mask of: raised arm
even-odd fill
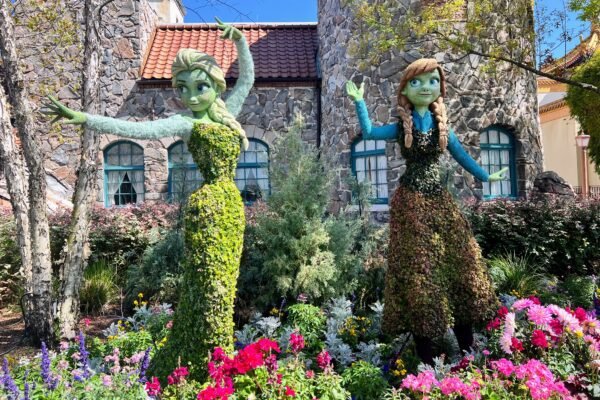
[[[352,98],[355,103],[356,111],[361,129],[362,133],[362,139],[371,140],[385,140],[397,138],[398,134],[397,124],[390,124],[373,128],[370,120],[365,102],[363,98],[364,90],[364,81],[358,89],[355,84],[351,81],[346,82],[346,90],[349,97]]]
[[[448,142],[448,150],[456,161],[466,170],[482,182],[488,182],[503,180],[505,179],[504,173],[508,170],[508,168],[504,168],[492,174],[488,174],[466,151],[463,147],[452,129],[450,128]]]
[[[127,121],[119,119],[88,114],[73,110],[65,106],[53,97],[49,96],[51,103],[46,104],[46,109],[43,113],[55,117],[51,122],[56,122],[62,118],[66,119],[65,123],[78,125],[85,124],[90,128],[99,132],[113,134],[124,137],[138,139],[156,139],[171,136],[178,136],[186,138],[191,132],[193,125],[192,121],[182,116],[177,115],[164,119],[152,121],[138,122]]]
[[[235,118],[239,115],[243,104],[253,85],[255,77],[254,72],[254,63],[246,40],[242,33],[236,28],[230,25],[225,24],[216,18],[219,28],[224,31],[220,38],[226,39],[230,39],[234,41],[236,46],[238,56],[239,68],[239,75],[235,85],[225,101],[228,110]]]

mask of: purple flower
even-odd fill
[[[148,368],[150,360],[150,356],[149,356],[151,348],[149,347],[148,347],[141,362],[140,368],[139,377],[138,381],[141,383],[146,383],[147,381],[146,372]]]
[[[27,378],[29,374],[29,370],[28,369],[25,373],[24,378],[24,393],[23,400],[30,400],[29,393],[30,392],[29,383],[27,382]]]
[[[42,355],[41,360],[41,376],[44,382],[49,390],[54,390],[56,387],[59,379],[53,378],[50,367],[51,363],[48,351],[46,344],[42,341],[41,351]]]
[[[83,373],[82,378],[86,379],[90,377],[89,354],[85,346],[85,339],[82,331],[80,331],[78,336],[79,346],[79,352],[81,357],[80,360],[82,364]]]
[[[4,358],[2,367],[3,373],[2,381],[5,389],[9,394],[8,396],[8,400],[18,400],[20,391],[19,390],[11,376],[8,366],[8,359]]]

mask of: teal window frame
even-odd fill
[[[498,126],[490,126],[480,133],[481,167],[490,174],[499,170],[505,167],[510,167],[507,172],[508,182],[483,182],[483,189],[484,199],[488,200],[496,198],[504,198],[517,199],[517,178],[515,141],[513,133],[508,130]],[[497,131],[497,140],[490,141],[492,133]],[[500,188],[499,193],[492,194],[492,185],[496,188]],[[502,154],[508,155],[508,160],[502,158]],[[503,141],[503,134],[506,139]],[[492,158],[491,154],[496,154]]]
[[[185,201],[191,192],[201,186],[203,179],[196,164],[192,160],[186,144],[182,139],[170,145],[168,149],[168,198],[170,202],[180,202]],[[198,179],[191,180],[191,182],[197,182],[197,184],[193,184],[189,190],[186,190],[186,180],[181,181],[174,179],[174,175],[179,171],[183,172],[185,178],[187,177],[189,172],[193,172]],[[180,156],[185,156],[190,162],[178,163],[173,161],[175,151],[177,151],[181,148]],[[183,182],[184,190],[180,191],[174,191],[174,184],[177,182]]]
[[[145,199],[144,170],[144,149],[139,145],[130,141],[121,140],[112,143],[103,150],[104,162],[104,180],[103,184],[104,192],[104,201],[105,207],[119,206],[123,206],[127,204],[137,204],[142,203]],[[111,197],[119,196],[119,198],[136,195],[136,200],[132,202],[115,202],[111,201]],[[120,192],[125,182],[122,180],[126,175],[131,185],[131,192]],[[116,172],[119,179],[117,192],[110,190],[110,184],[115,183],[109,179],[114,178]],[[109,162],[110,157],[113,156],[110,152],[117,148],[117,163],[113,163]],[[134,184],[140,183],[140,180],[132,180],[136,176],[140,176],[139,171],[141,171],[141,191],[135,189]],[[122,146],[129,146],[129,153],[119,151]],[[134,164],[134,156],[141,157],[141,163]],[[141,154],[134,154],[133,149],[141,150]],[[122,177],[120,173],[124,173]]]
[[[373,171],[365,174],[365,178],[374,172],[375,182],[370,181],[371,188],[377,196],[370,197],[371,204],[387,204],[389,199],[389,187],[387,179],[387,173],[388,169],[386,151],[386,141],[382,140],[364,140],[360,139],[353,142],[351,149],[351,167],[353,176],[360,182],[364,182],[366,179],[361,180],[359,176],[359,172]],[[366,168],[366,162],[371,166],[374,161],[376,168],[372,169]],[[365,170],[361,170],[356,167],[362,162]],[[367,150],[367,142],[372,142],[374,146],[368,146],[373,148]],[[382,159],[385,165],[382,168],[379,164]],[[381,171],[385,171],[383,175],[384,179],[382,179]],[[381,192],[385,193],[385,197],[380,195]]]
[[[258,199],[250,196],[245,190],[247,186],[248,172],[254,172],[254,177],[261,190],[262,197],[268,197],[271,193],[270,170],[270,149],[267,143],[261,140],[253,138],[249,138],[249,142],[250,144],[248,150],[241,152],[240,156],[239,156],[234,180],[236,185],[240,191],[243,199],[246,204],[251,204]],[[263,147],[266,153],[266,161],[258,161],[258,153],[254,157],[249,154],[252,150],[253,145]],[[258,177],[258,170],[266,171],[266,177]],[[241,178],[239,174],[243,175]],[[264,183],[266,180],[266,186]]]

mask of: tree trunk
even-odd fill
[[[6,0],[0,0],[0,51],[4,68],[8,99],[11,104],[16,126],[23,148],[24,156],[29,172],[29,215],[32,258],[32,290],[28,298],[28,312],[24,315],[26,327],[26,334],[31,335],[35,344],[43,341],[49,344],[53,344],[55,336],[53,332],[53,311],[51,297],[51,287],[52,269],[50,253],[49,228],[47,215],[45,170],[44,165],[44,156],[41,150],[39,135],[36,134],[33,112],[28,102],[28,97],[23,75],[19,67],[18,57],[15,42],[14,24],[10,13],[11,3]]]
[[[31,245],[29,231],[29,218],[28,214],[29,206],[27,199],[28,185],[26,172],[23,157],[16,143],[12,125],[10,121],[10,116],[6,94],[2,85],[0,83],[0,162],[3,168],[17,229],[17,234],[21,259],[21,268],[25,283],[25,293],[31,293],[32,272],[31,253]]]
[[[82,149],[75,190],[73,197],[73,211],[65,251],[65,260],[61,276],[61,299],[58,316],[63,337],[70,338],[74,337],[80,309],[80,302],[79,293],[85,267],[87,262],[84,250],[88,238],[91,212],[97,191],[96,164],[99,148],[98,135],[92,130],[85,127],[82,143]],[[84,8],[85,30],[82,103],[84,111],[92,113],[96,110],[98,96],[99,78],[99,57],[98,50],[100,46],[98,34],[99,29],[98,24],[99,18],[96,14],[97,5],[95,0],[86,0]]]

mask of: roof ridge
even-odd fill
[[[231,23],[231,25],[239,29],[274,28],[281,28],[285,29],[292,28],[317,28],[317,22],[308,22],[304,23],[296,22],[261,22],[259,23]],[[218,29],[218,24],[214,23],[184,23],[180,24],[160,24],[156,26],[156,29],[203,29]]]

